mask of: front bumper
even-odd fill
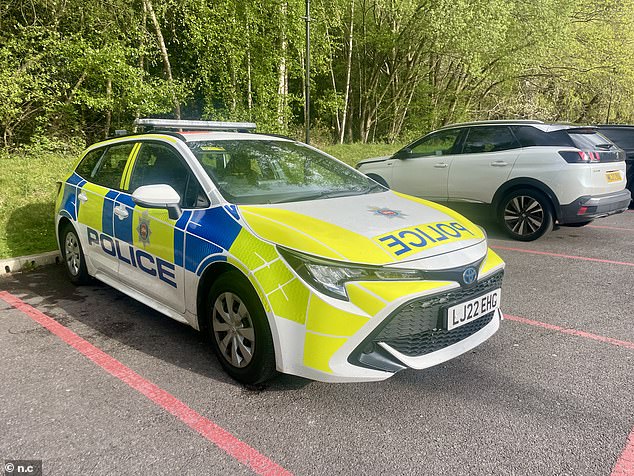
[[[558,218],[560,224],[564,224],[584,222],[622,212],[628,209],[631,199],[631,193],[627,188],[620,191],[608,194],[597,196],[581,196],[568,205],[562,205],[560,208],[561,212]]]
[[[275,327],[274,338],[282,351],[278,363],[278,371],[325,382],[354,382],[383,380],[406,368],[422,369],[436,365],[458,356],[484,342],[498,330],[502,314],[498,309],[472,322],[449,331],[445,330],[445,309],[462,302],[475,298],[501,286],[505,263],[492,251],[488,250],[486,257],[480,264],[477,283],[469,286],[462,286],[451,278],[454,273],[447,273],[447,280],[411,282],[368,282],[352,283],[348,288],[350,301],[346,302],[312,292],[306,303],[302,303],[288,290],[289,303],[299,304],[297,309],[305,318],[304,324],[281,318],[283,310],[273,306]]]

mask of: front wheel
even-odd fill
[[[73,226],[68,222],[63,228],[60,236],[61,240],[61,249],[62,255],[70,281],[76,285],[87,284],[90,280],[86,265],[85,258],[78,236]]]
[[[211,287],[208,300],[209,306],[208,311],[209,327],[212,347],[225,371],[236,380],[244,384],[254,385],[266,381],[275,375],[276,371],[273,341],[266,314],[258,297],[248,281],[239,272],[231,271],[220,276]]]
[[[515,240],[524,241],[532,241],[537,239],[552,230],[554,221],[549,201],[543,194],[535,190],[529,189],[520,189],[511,192],[504,197],[501,202],[498,209],[498,221],[508,235]]]

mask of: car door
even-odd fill
[[[391,186],[395,190],[412,195],[438,201],[447,201],[448,174],[451,164],[455,157],[462,129],[455,128],[435,132],[424,137],[418,142],[396,154],[392,170],[392,177]]]
[[[176,150],[167,144],[158,142],[141,142],[130,159],[122,185],[124,192],[117,197],[114,210],[115,236],[122,244],[121,265],[119,279],[131,287],[180,313],[185,312],[184,275],[183,261],[184,245],[184,233],[190,213],[187,209],[208,206],[209,202],[185,161]],[[139,186],[165,184],[172,186],[180,195],[183,214],[177,219],[170,218],[168,210],[146,208],[135,203],[132,198],[132,194]]]
[[[82,175],[86,182],[81,188],[77,196],[77,218],[78,232],[84,244],[85,256],[95,268],[97,273],[103,273],[113,277],[117,276],[119,263],[113,229],[113,209],[115,200],[119,193],[121,179],[127,162],[134,147],[134,143],[123,143],[112,145],[89,152],[78,168],[82,170]],[[91,167],[91,160],[95,157],[99,157],[95,165]]]
[[[493,126],[477,126],[469,128],[465,136],[461,154],[454,156],[449,168],[448,179],[448,195],[450,201],[460,201],[490,203],[496,191],[508,178],[520,151],[520,144],[507,125],[495,125]]]

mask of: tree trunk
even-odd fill
[[[152,21],[160,48],[162,59],[167,80],[170,86],[176,119],[180,119],[181,117],[180,103],[174,90],[174,83],[172,73],[171,65],[161,28],[152,5],[151,0],[143,0],[146,9]]]
[[[104,132],[104,138],[108,138],[111,125],[112,115],[112,111],[110,103],[112,98],[112,79],[108,78],[106,82],[106,96],[108,104],[105,115],[106,115],[105,119]]]
[[[286,126],[286,113],[288,89],[288,75],[286,59],[287,51],[286,25],[288,4],[286,0],[282,0],[280,7],[280,10],[282,26],[280,33],[280,40],[279,44],[280,50],[280,59],[278,65],[278,101],[277,110],[278,122],[280,126]]]
[[[353,49],[353,40],[354,18],[354,10],[355,0],[351,0],[351,7],[350,26],[348,40],[348,53],[346,71],[345,93],[339,137],[339,143],[343,143],[347,119],[349,98],[350,94],[352,61]]]

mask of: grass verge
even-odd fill
[[[9,155],[0,155],[0,259],[20,256],[55,250],[56,246],[54,228],[54,204],[57,180],[62,179],[71,171],[77,156],[49,153],[22,153]]]

